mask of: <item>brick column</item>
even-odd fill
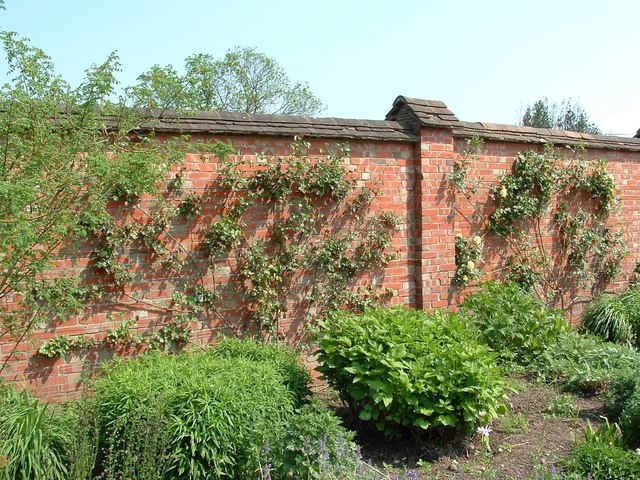
[[[416,153],[416,285],[417,307],[426,310],[452,305],[453,299],[453,289],[452,282],[455,272],[455,264],[454,199],[447,187],[446,175],[452,170],[454,154],[452,130],[423,127],[420,133],[421,140]]]

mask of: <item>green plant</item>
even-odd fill
[[[430,427],[454,427],[469,432],[504,411],[504,381],[494,363],[494,356],[474,339],[474,332],[467,327],[467,320],[454,314],[439,311],[429,314],[413,310],[397,308],[389,310],[376,309],[357,315],[344,312],[330,315],[319,324],[318,360],[320,364],[317,369],[358,414],[360,419],[373,422],[377,428],[387,434],[397,433],[403,426],[417,433]]]
[[[8,463],[0,469],[0,478],[4,480],[23,479],[21,480],[36,479],[66,480],[68,472],[66,452],[73,435],[69,425],[52,409],[37,400],[31,398],[26,390],[18,392],[0,385],[0,456],[7,459]]]
[[[466,285],[478,277],[480,273],[479,264],[482,260],[482,253],[483,245],[481,237],[476,235],[471,240],[465,240],[461,234],[457,234],[455,241],[455,256],[456,272],[454,278],[454,283],[461,285]]]
[[[528,418],[525,414],[519,413],[521,414],[509,414],[499,418],[496,429],[506,434],[522,434],[527,433],[530,427]]]
[[[636,351],[628,347],[603,341],[598,337],[583,335],[573,331],[560,335],[553,349],[548,349],[527,368],[541,379],[559,384],[563,389],[587,393],[597,393],[606,389],[612,377],[612,372],[622,372],[628,370],[636,370],[640,364],[640,357]]]
[[[127,362],[118,361],[110,366],[94,385],[96,407],[99,414],[102,445],[113,447],[112,458],[126,458],[127,454],[119,443],[105,444],[108,438],[133,438],[136,434],[130,430],[136,425],[143,427],[149,423],[145,419],[135,420],[143,413],[153,406],[169,435],[167,478],[204,479],[226,476],[237,479],[254,477],[259,470],[259,456],[265,441],[271,442],[282,434],[282,426],[294,412],[295,398],[285,383],[285,379],[272,363],[233,357],[233,345],[216,353],[215,349],[172,356],[157,352],[144,355],[133,361]],[[236,352],[251,356],[236,346]]]
[[[185,218],[190,219],[195,217],[201,214],[202,210],[202,197],[193,193],[190,193],[182,199],[180,203],[178,208],[180,215],[184,216]]]
[[[214,346],[210,348],[209,354],[217,357],[231,359],[244,359],[260,363],[267,363],[273,366],[282,377],[285,385],[294,396],[296,402],[300,404],[307,399],[311,392],[309,386],[311,379],[310,373],[302,364],[300,360],[300,352],[286,345],[266,345],[252,339],[240,339],[228,337],[223,337],[218,339]]]
[[[551,404],[547,407],[547,411],[550,416],[557,417],[565,417],[574,418],[578,416],[580,409],[576,403],[575,398],[567,394],[560,394],[555,397]]]
[[[587,478],[610,480],[638,478],[640,474],[640,455],[635,451],[625,449],[620,427],[616,424],[612,424],[605,418],[603,424],[595,430],[589,422],[584,434],[584,442],[578,444],[572,451],[569,457],[563,462],[565,470],[570,474],[587,475]]]
[[[113,329],[107,329],[106,331],[105,344],[112,347],[123,346],[142,342],[142,336],[130,327],[135,326],[135,320],[124,320]]]
[[[461,310],[467,313],[472,323],[478,330],[482,341],[496,351],[501,360],[522,365],[528,364],[555,344],[559,335],[569,330],[569,326],[560,312],[546,306],[543,302],[513,283],[488,282],[481,287],[479,291],[467,297],[461,306]]]
[[[46,341],[39,347],[38,352],[40,355],[51,358],[64,355],[73,350],[82,349],[90,346],[94,343],[84,335],[80,336],[59,335]]]
[[[359,457],[356,444],[353,442],[354,434],[344,429],[336,416],[317,403],[302,406],[289,420],[284,429],[284,435],[276,440],[263,451],[265,458],[262,463],[269,463],[271,467],[271,475],[277,478],[294,478],[315,479],[326,478],[326,470],[334,470],[347,469],[350,464],[358,463]]]
[[[619,422],[626,444],[630,446],[636,447],[640,445],[640,380],[637,375],[637,364],[635,369],[628,369],[616,373],[611,381],[610,388],[605,401],[605,405],[608,411],[610,418]]]
[[[160,399],[149,396],[144,404],[136,404],[125,418],[118,418],[105,435],[102,442],[102,455],[100,459],[100,479],[110,480],[128,479],[135,480],[154,480],[167,478],[172,458],[169,422],[170,416],[165,410],[165,403]],[[122,425],[118,422],[127,422]]]
[[[505,172],[495,185],[481,190],[481,181],[472,175],[479,162],[478,156],[482,143],[471,138],[469,148],[456,159],[448,181],[453,193],[461,195],[471,205],[472,215],[466,209],[457,207],[458,213],[467,220],[473,231],[485,230],[484,238],[498,238],[497,242],[488,243],[506,262],[500,270],[505,279],[519,283],[524,288],[535,293],[550,306],[560,305],[563,309],[572,306],[590,292],[601,288],[621,272],[621,262],[628,252],[622,230],[608,225],[608,218],[620,204],[614,176],[606,171],[604,161],[587,162],[581,157],[582,148],[574,148],[574,158],[566,159],[550,145],[542,152],[532,151],[518,153],[509,172]],[[453,282],[464,287],[472,278],[475,269],[465,269],[466,265],[478,266],[468,243],[458,239],[456,243],[456,275]],[[548,238],[553,238],[555,248],[548,248]],[[487,205],[494,206],[488,214]]]
[[[226,251],[233,247],[241,240],[243,233],[242,229],[245,225],[234,218],[227,216],[223,216],[212,224],[207,234],[207,249],[210,255],[214,256]]]
[[[635,344],[640,332],[640,289],[633,287],[618,295],[604,294],[599,297],[588,307],[583,316],[582,326],[583,330],[596,335],[608,341],[618,343]]]

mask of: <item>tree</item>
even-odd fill
[[[538,100],[532,105],[527,106],[526,110],[522,118],[522,125],[543,128],[548,128],[595,134],[601,134],[601,130],[594,124],[590,123],[588,115],[584,109],[570,98],[564,100],[559,104],[556,103],[550,104],[548,99],[546,98]]]
[[[84,83],[73,89],[55,73],[50,58],[12,33],[2,32],[0,36],[9,73],[13,78],[0,88],[0,239],[0,341],[10,339],[18,344],[45,320],[65,317],[70,313],[81,310],[90,292],[71,271],[62,276],[50,275],[59,250],[73,247],[73,242],[90,234],[109,213],[106,204],[115,197],[129,201],[142,194],[154,192],[171,164],[183,157],[172,143],[160,143],[137,134],[137,127],[146,120],[119,101],[114,102],[115,74],[119,67],[118,58],[112,53],[104,63],[87,69]],[[0,366],[1,372],[8,360],[9,355]]]
[[[299,82],[292,84],[282,67],[272,58],[251,48],[239,47],[227,53],[223,58],[217,59],[208,54],[196,54],[188,57],[185,61],[185,75],[181,77],[171,65],[164,67],[156,65],[138,77],[138,83],[129,90],[134,105],[140,107],[166,109],[201,110],[219,110],[236,112],[284,114],[291,115],[312,115],[320,113],[323,109],[322,103],[311,91],[307,82]]]

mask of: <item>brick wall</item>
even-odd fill
[[[546,141],[561,146],[583,143],[587,146],[586,157],[605,159],[621,190],[623,208],[621,216],[613,221],[624,227],[630,252],[624,264],[625,273],[631,273],[639,256],[640,202],[640,139],[620,139],[525,128],[460,122],[441,102],[429,102],[398,97],[386,121],[372,121],[232,114],[202,114],[180,125],[164,122],[157,129],[167,135],[183,130],[200,139],[222,141],[240,149],[245,160],[253,161],[259,153],[287,156],[294,134],[303,133],[311,143],[310,156],[319,157],[326,146],[348,143],[351,149],[347,167],[353,179],[363,185],[380,184],[380,193],[370,208],[375,212],[389,211],[401,217],[401,225],[394,234],[391,248],[397,255],[386,268],[360,278],[359,285],[377,284],[392,289],[394,294],[389,303],[429,309],[456,305],[462,292],[451,283],[455,272],[455,234],[478,234],[469,218],[471,209],[447,188],[446,175],[452,171],[455,160],[463,153],[471,136],[478,135],[486,140],[470,172],[491,183],[509,169],[518,151],[540,149]],[[215,268],[201,251],[205,231],[222,210],[222,198],[214,189],[219,163],[214,156],[188,155],[179,170],[184,182],[184,195],[191,192],[206,195],[202,214],[192,220],[182,219],[173,225],[170,232],[175,245],[192,253],[193,257],[180,275],[169,274],[153,265],[153,259],[142,250],[125,252],[133,262],[134,282],[122,292],[114,290],[103,299],[91,301],[82,314],[52,322],[28,341],[21,343],[2,376],[36,391],[40,397],[56,400],[63,399],[82,388],[84,378],[94,375],[100,362],[118,355],[138,353],[130,350],[97,348],[73,352],[60,358],[48,359],[35,354],[43,341],[57,335],[85,335],[100,339],[123,318],[137,317],[137,328],[142,332],[171,318],[171,299],[183,279],[200,282],[223,293],[214,312],[202,313],[196,326],[196,342],[204,344],[214,341],[216,336],[246,322],[246,304],[235,286],[234,269],[237,259],[232,256],[216,263]],[[61,255],[59,271],[75,271],[90,283],[99,281],[91,267],[91,252],[96,246],[90,242],[76,246]],[[245,218],[251,237],[263,237],[274,212],[256,206]],[[140,209],[113,204],[115,211],[123,221],[132,216],[141,218],[154,207],[150,199],[143,199]],[[285,335],[295,332],[305,313],[295,308],[296,298],[291,298],[293,315],[281,326]],[[502,260],[495,245],[487,243],[484,270],[496,270]],[[14,347],[14,342],[5,342],[0,347],[3,361]],[[615,288],[625,284],[622,278],[610,285]]]

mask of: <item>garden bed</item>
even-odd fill
[[[575,444],[583,438],[583,431],[589,421],[594,426],[599,425],[605,412],[601,395],[587,396],[566,394],[551,386],[519,377],[513,384],[518,390],[509,395],[510,407],[508,413],[495,421],[490,436],[491,453],[484,448],[478,435],[473,437],[433,435],[425,436],[419,444],[409,435],[390,440],[374,430],[364,428],[361,422],[354,422],[334,392],[326,386],[319,387],[316,392],[326,406],[335,410],[341,416],[348,427],[361,431],[355,440],[361,445],[363,457],[381,470],[391,468],[401,472],[406,469],[415,471],[420,479],[474,479],[487,478],[512,479],[533,478],[542,471],[551,472],[567,457]]]

